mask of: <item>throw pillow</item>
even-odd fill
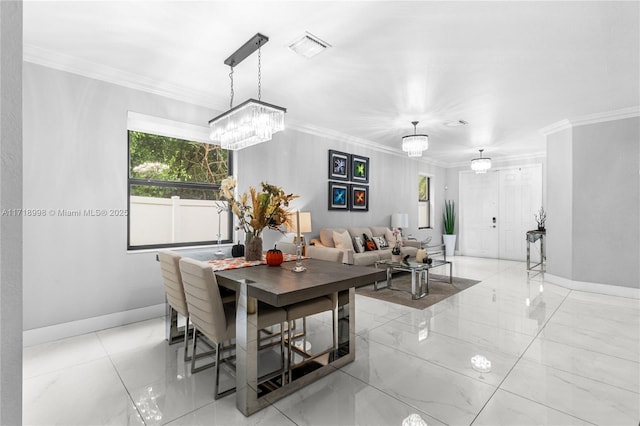
[[[340,233],[333,231],[333,238],[335,247],[341,249],[347,249],[354,250],[350,235],[347,231]]]
[[[384,236],[375,236],[377,237],[373,237],[373,239],[376,245],[379,250],[388,248],[389,246]]]
[[[377,250],[377,248],[373,240],[370,239],[367,235],[368,234],[363,234],[363,238],[365,250],[368,251],[373,251]]]
[[[359,236],[355,236],[353,242],[354,242],[354,246],[355,252],[359,253],[363,253],[365,250],[364,244],[361,237]]]
[[[391,230],[387,228],[385,232],[385,237],[388,244],[388,246],[392,247],[395,246],[396,240]]]

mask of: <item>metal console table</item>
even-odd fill
[[[526,232],[527,247],[526,252],[526,259],[527,271],[545,272],[546,253],[545,248],[545,244],[546,230],[532,230]],[[539,252],[540,258],[538,263],[531,265],[531,243],[535,244],[538,240],[540,241]]]

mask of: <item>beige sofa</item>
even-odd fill
[[[319,231],[319,238],[315,238],[311,240],[311,245],[306,246],[306,255],[312,258],[316,257],[323,258],[329,253],[342,252],[343,259],[343,263],[357,265],[373,265],[376,261],[381,260],[391,259],[391,250],[393,246],[392,233],[390,229],[386,227],[374,227],[330,228],[324,228]],[[374,237],[383,237],[389,246],[372,251],[368,251],[360,252],[354,242],[355,237],[362,237],[363,233],[367,235],[369,239],[375,240]],[[413,240],[403,240],[401,250],[403,256],[409,255],[414,258],[420,246],[420,242]],[[349,238],[345,238],[345,232],[347,232]],[[334,231],[336,234],[337,239],[334,239]],[[349,240],[351,244],[344,244]]]

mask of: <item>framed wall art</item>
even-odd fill
[[[364,183],[369,183],[369,158],[353,154],[351,157],[351,179],[353,182]]]
[[[349,202],[350,189],[350,185],[345,183],[337,182],[329,182],[329,193],[328,206],[329,210],[348,210],[350,205]]]
[[[350,210],[353,211],[368,211],[369,201],[369,187],[366,185],[350,184],[350,201],[351,199]]]
[[[349,174],[350,170],[350,154],[332,150],[329,150],[329,179],[334,180],[341,180],[348,181],[350,176]]]

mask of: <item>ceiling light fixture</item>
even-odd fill
[[[468,122],[464,120],[454,120],[450,121],[447,121],[442,124],[446,126],[449,127],[460,127],[468,125]]]
[[[273,134],[284,129],[284,115],[287,109],[261,101],[261,47],[270,39],[259,32],[223,62],[230,67],[230,79],[231,83],[230,98],[230,109],[209,121],[211,140],[220,144],[222,148],[230,150],[237,150],[271,140]],[[233,84],[233,68],[257,50],[258,52],[258,100],[250,99],[233,108],[234,89]]]
[[[404,136],[402,139],[402,150],[408,153],[408,157],[422,157],[422,152],[428,149],[428,135],[422,134],[417,134],[417,130],[416,127],[419,122],[414,120],[412,123],[414,127],[414,134],[412,135]]]
[[[304,32],[306,33],[300,37],[288,46],[292,51],[306,58],[310,58],[324,51],[328,47],[332,46],[321,40],[308,32]]]
[[[476,172],[476,174],[486,173],[491,167],[491,158],[483,158],[482,155],[484,149],[479,149],[480,157],[471,160],[471,169]]]

